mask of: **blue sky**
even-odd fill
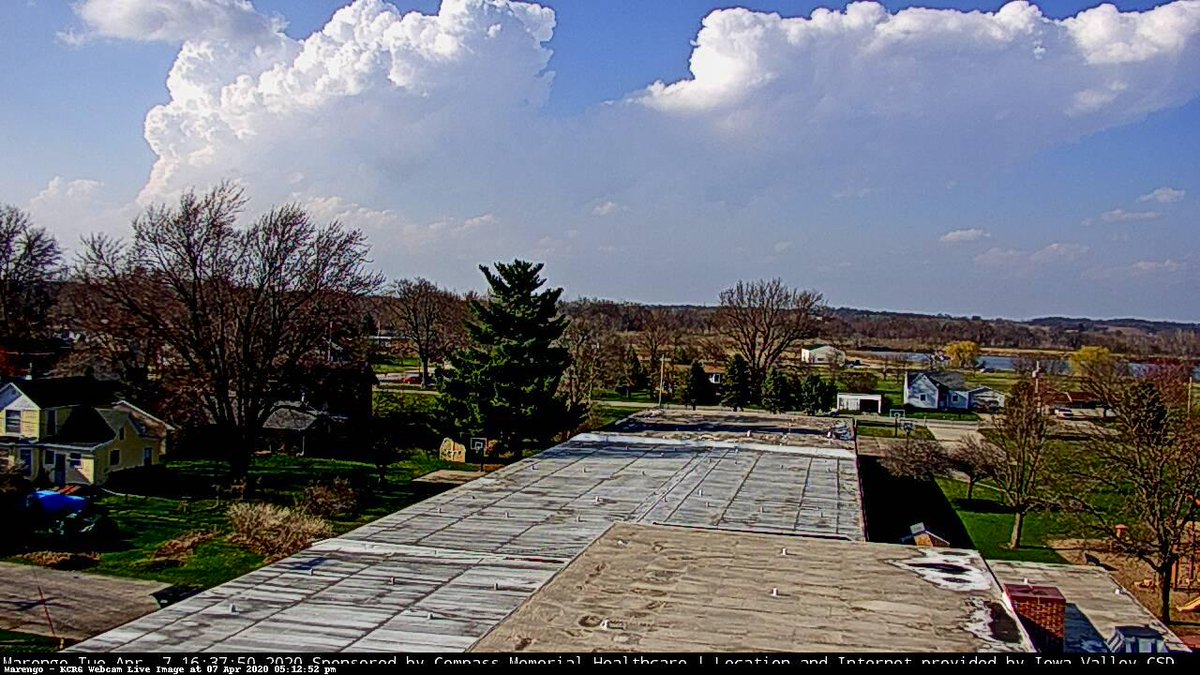
[[[834,305],[1020,317],[1054,314],[1200,320],[1200,256],[1195,237],[1200,211],[1200,1],[1118,3],[1116,9],[1083,2],[945,2],[864,4],[605,0],[526,4],[464,0],[385,3],[381,0],[348,1],[220,0],[22,0],[0,4],[0,59],[19,66],[1,70],[0,201],[26,208],[70,248],[88,230],[122,234],[143,206],[228,177],[242,182],[252,196],[251,211],[299,200],[316,216],[362,227],[372,239],[376,264],[391,276],[423,275],[459,290],[480,286],[475,264],[517,256],[539,258],[568,294],[667,302],[713,302],[721,288],[741,278],[781,276],[793,285],[820,289]]]

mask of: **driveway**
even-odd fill
[[[955,422],[931,419],[921,421],[929,430],[936,440],[946,446],[954,445],[968,438],[982,439],[978,431],[980,423],[974,422]]]
[[[0,563],[0,629],[53,637],[62,637],[74,641],[82,640],[111,629],[156,610],[160,607],[152,594],[170,586],[159,582],[135,580],[92,574],[54,570],[30,565]]]

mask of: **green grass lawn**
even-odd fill
[[[633,391],[629,397],[623,396],[620,392],[613,390],[599,390],[594,395],[595,400],[602,401],[648,402],[657,402],[657,393],[649,391]]]
[[[1008,547],[1014,516],[997,501],[993,499],[995,493],[985,485],[977,485],[971,501],[966,500],[967,486],[965,482],[951,479],[938,479],[938,483],[943,493],[955,510],[977,548],[985,558],[1057,563],[1064,562],[1062,558],[1047,546],[1047,539],[1070,537],[1069,526],[1065,518],[1055,513],[1043,512],[1032,512],[1026,516],[1022,536],[1022,548],[1014,550]]]
[[[420,368],[420,360],[414,357],[397,358],[393,357],[371,364],[372,370],[377,374],[383,374],[416,370]]]
[[[592,413],[595,421],[602,428],[607,427],[620,420],[638,411],[634,409],[609,406],[598,403],[592,406]]]
[[[965,379],[970,386],[986,386],[1001,392],[1008,393],[1019,378],[1017,374],[1012,372],[997,372],[991,373],[973,372],[965,373]]]
[[[47,637],[4,630],[0,630],[0,654],[37,653],[57,652],[60,641]]]
[[[905,433],[902,428],[897,434],[894,422],[876,422],[859,419],[856,426],[858,435],[869,437],[905,438]],[[934,440],[933,434],[926,428],[915,424],[911,436],[915,440]]]
[[[225,513],[230,503],[202,490],[217,480],[224,466],[211,460],[174,461],[143,495],[105,496],[98,502],[108,509],[120,532],[120,540],[98,549],[99,561],[89,572],[160,581],[177,585],[210,587],[246,573],[262,565],[264,559],[228,541],[229,528]],[[376,467],[364,462],[308,457],[274,456],[257,458],[249,474],[258,487],[251,499],[292,506],[307,485],[343,478],[358,486],[375,485]],[[389,466],[386,485],[363,491],[363,504],[354,514],[329,521],[336,533],[341,533],[433,495],[439,488],[412,485],[412,478],[442,468],[473,468],[445,462],[425,453],[415,453],[409,458]],[[166,542],[194,531],[218,531],[221,535],[200,545],[183,565],[166,567],[150,562],[154,552]],[[44,537],[31,543],[29,550],[69,550],[59,541]],[[192,495],[187,499],[159,495]]]
[[[938,420],[953,421],[979,421],[980,419],[977,414],[970,412],[932,411],[920,411],[906,413],[906,417],[914,419]]]

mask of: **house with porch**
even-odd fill
[[[904,398],[904,406],[924,410],[962,410],[991,409],[1003,407],[1005,397],[1001,392],[985,386],[969,387],[961,373],[945,371],[922,371],[907,373],[905,377]]]
[[[3,426],[0,430],[0,457],[6,457],[8,462],[24,468],[25,475],[36,482],[58,485],[82,484],[102,485],[114,472],[162,463],[171,425],[120,397],[120,383],[87,377],[63,377],[11,381],[0,386],[0,411],[3,415]]]

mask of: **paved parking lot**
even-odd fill
[[[106,631],[158,609],[158,603],[151,595],[169,586],[159,582],[125,579],[85,573],[54,570],[28,565],[0,563],[0,629],[53,637],[62,637],[72,641],[82,640]]]

